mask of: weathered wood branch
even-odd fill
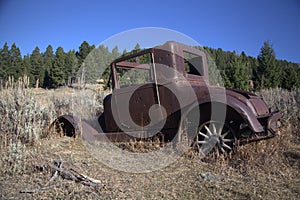
[[[75,170],[76,169],[70,168],[70,170],[74,172],[84,179],[85,179],[91,182],[96,184],[105,186],[105,184],[103,184],[100,180],[94,179],[90,177],[80,173]]]
[[[47,185],[51,182],[54,181],[55,178],[58,177],[58,172],[56,169],[55,171],[50,179],[46,185]],[[63,161],[59,161],[57,164],[57,167],[60,169],[63,163]]]
[[[39,189],[27,190],[21,190],[20,193],[35,193],[46,190],[56,187],[68,184],[71,182],[64,182],[51,185],[47,186],[50,182],[54,181],[55,178],[59,175],[64,179],[65,179],[77,182],[75,183],[80,183],[86,186],[94,187],[104,187],[107,185],[100,182],[102,181],[90,177],[78,172],[75,169],[71,168],[67,171],[62,169],[62,161],[58,161],[60,162],[56,162],[55,161],[56,165],[50,164],[41,165],[42,167],[39,166],[39,169],[42,170],[47,166],[54,170],[54,172],[50,179],[47,183],[45,187],[37,188]],[[76,173],[76,175],[74,175],[72,172]]]

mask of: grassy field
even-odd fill
[[[192,151],[187,152],[172,164],[160,170],[149,173],[127,173],[111,169],[92,156],[79,138],[59,137],[59,133],[51,131],[49,127],[57,115],[74,111],[74,106],[85,118],[94,117],[87,114],[101,112],[101,103],[104,93],[96,89],[88,89],[84,95],[74,94],[72,89],[51,90],[33,89],[27,89],[25,81],[21,80],[17,83],[10,83],[7,87],[0,90],[0,118],[1,122],[0,133],[1,148],[0,171],[0,199],[204,199],[298,199],[300,195],[300,135],[299,131],[300,111],[300,90],[287,91],[280,89],[265,90],[259,92],[273,108],[281,110],[284,114],[277,137],[270,140],[262,141],[241,146],[235,154],[221,157],[217,160],[205,162],[199,160],[196,152]],[[54,176],[53,166],[60,161],[63,163],[59,169],[63,172],[75,174],[73,170],[81,174],[97,180],[106,186],[88,184],[81,181],[68,180],[68,177],[60,175]],[[78,103],[86,107],[78,107]]]

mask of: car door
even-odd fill
[[[150,59],[145,59],[144,63],[141,58],[137,59],[132,59],[130,61],[132,62],[122,62],[122,66],[116,65],[116,70],[117,76],[116,76],[118,83],[118,88],[115,88],[112,96],[112,100],[114,105],[116,105],[112,107],[112,112],[119,128],[123,131],[143,131],[153,129],[153,126],[159,122],[162,115],[160,109],[157,105],[159,102],[156,90],[157,88],[154,80],[153,71],[153,65],[151,62],[151,56]],[[138,59],[139,63],[136,62]]]

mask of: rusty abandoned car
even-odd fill
[[[162,45],[123,56],[113,61],[110,66],[110,76],[109,81],[112,85],[112,93],[106,96],[103,102],[104,111],[98,118],[99,126],[98,130],[84,122],[79,126],[79,121],[75,116],[69,115],[60,116],[56,122],[62,125],[63,131],[70,132],[81,129],[83,136],[87,133],[100,140],[106,138],[112,141],[127,141],[133,138],[141,139],[152,137],[159,133],[163,136],[160,138],[166,142],[174,140],[179,141],[184,137],[183,132],[187,133],[186,138],[190,141],[190,145],[195,145],[200,149],[205,151],[208,146],[223,152],[233,150],[237,143],[254,139],[264,139],[273,137],[276,133],[274,128],[281,116],[280,111],[271,111],[262,98],[252,93],[209,84],[209,67],[206,54],[201,50],[175,42],[169,41]]]

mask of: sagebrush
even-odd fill
[[[93,89],[74,92],[74,89],[68,88],[56,90],[32,89],[28,88],[28,77],[23,77],[16,81],[10,80],[0,91],[0,119],[1,125],[0,129],[1,167],[0,173],[7,174],[22,173],[26,167],[25,162],[27,157],[34,154],[33,148],[35,144],[51,134],[49,127],[56,117],[63,114],[79,114],[83,120],[92,120],[103,110],[102,103],[105,93],[101,90]],[[300,127],[299,120],[300,122],[300,89],[295,89],[291,91],[275,88],[276,89],[264,90],[258,92],[273,110],[279,110],[284,113],[281,122],[281,128],[279,132],[279,136],[274,139],[247,145],[245,147],[241,147],[237,154],[230,160],[226,160],[226,163],[234,167],[244,173],[251,171],[249,167],[251,162],[255,163],[259,166],[265,166],[266,162],[272,163],[271,157],[280,157],[292,143],[295,138],[299,138],[299,134],[297,131]]]
[[[28,152],[35,144],[50,135],[56,133],[51,133],[50,126],[57,117],[58,116],[64,114],[73,114],[80,113],[81,117],[88,119],[97,115],[102,109],[97,99],[102,99],[102,92],[96,92],[93,96],[93,98],[87,98],[87,95],[92,95],[85,91],[75,93],[73,89],[52,90],[34,89],[28,87],[29,83],[28,77],[25,76],[15,81],[11,78],[0,91],[0,123],[1,121],[0,131],[1,167],[0,172],[10,174],[21,173],[25,167],[24,162],[30,152]],[[95,113],[95,115],[90,116],[91,113]]]

